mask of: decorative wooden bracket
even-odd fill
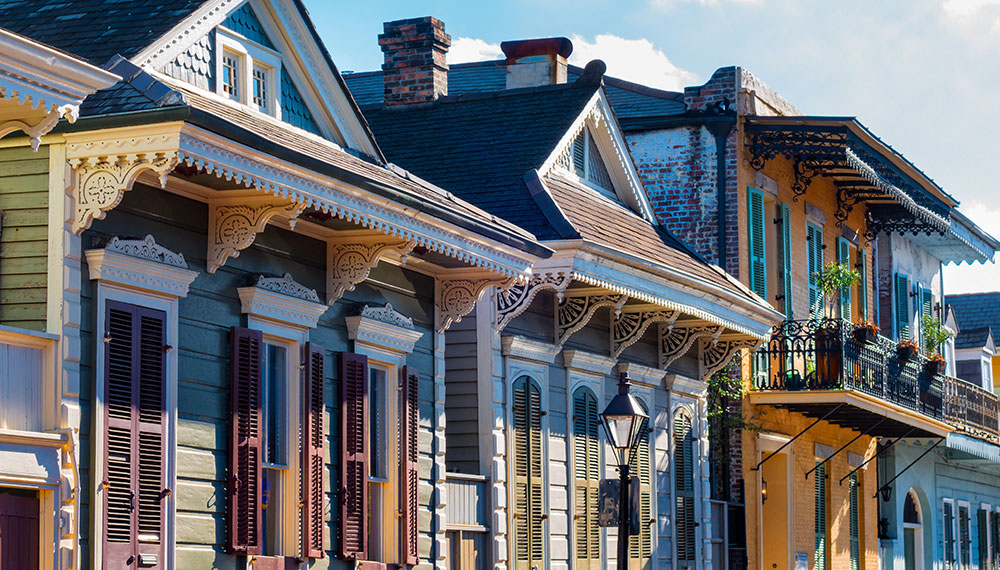
[[[501,278],[494,276],[488,277],[460,279],[438,279],[436,287],[436,295],[437,317],[436,329],[439,333],[444,332],[454,323],[460,322],[462,317],[472,311],[475,305],[490,287],[506,288],[514,283],[516,277],[507,277]]]
[[[90,227],[94,219],[103,219],[107,213],[120,203],[126,191],[130,190],[140,173],[150,169],[158,174],[161,186],[165,186],[167,176],[177,164],[179,159],[176,151],[150,152],[69,159],[70,164],[77,172],[77,182],[75,190],[76,209],[73,225],[74,233],[79,234]]]
[[[40,116],[33,122],[23,119],[12,119],[0,122],[0,139],[8,134],[17,131],[23,131],[29,138],[32,149],[36,152],[40,145],[42,136],[50,132],[64,114],[65,110],[61,108],[53,108],[46,115]]]
[[[341,298],[345,292],[354,290],[355,285],[365,280],[384,254],[394,250],[402,256],[409,254],[415,247],[415,242],[395,238],[384,234],[373,234],[369,237],[334,238],[327,241],[327,304],[331,305]]]
[[[710,324],[703,321],[694,321],[661,325],[659,329],[659,369],[666,370],[676,360],[688,352],[698,339],[706,337],[715,337],[723,331],[723,326]]]
[[[575,333],[587,325],[599,308],[606,307],[614,307],[616,319],[620,314],[623,306],[628,299],[626,295],[610,293],[603,289],[591,288],[581,288],[565,293],[558,305],[556,311],[556,345],[561,346]]]
[[[743,337],[736,339],[702,339],[700,346],[701,374],[701,379],[707,379],[730,362],[733,356],[737,351],[745,348],[754,349],[761,344],[761,340]]]
[[[654,323],[663,323],[668,327],[673,324],[680,315],[679,311],[668,310],[656,305],[626,305],[612,322],[611,331],[611,357],[617,359],[625,349],[639,341],[647,329]]]
[[[294,227],[294,221],[305,208],[305,204],[300,204],[269,196],[259,197],[222,198],[209,201],[209,235],[207,265],[208,272],[213,273],[231,257],[238,257],[240,252],[253,244],[257,234],[263,231],[269,221],[279,214],[288,217]]]
[[[533,276],[531,280],[525,283],[516,283],[508,288],[496,291],[496,320],[494,324],[496,330],[500,332],[516,317],[526,310],[530,305],[534,297],[541,291],[547,289],[555,290],[560,297],[571,281],[571,276],[564,272],[546,273]]]

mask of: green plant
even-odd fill
[[[831,262],[820,271],[813,274],[826,300],[828,317],[833,319],[835,304],[841,291],[857,282],[860,278],[860,273],[847,263]]]
[[[941,345],[953,337],[953,333],[944,327],[940,321],[931,314],[924,314],[921,320],[921,334],[924,344],[924,348],[927,353],[931,355],[939,355]]]

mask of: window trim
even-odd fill
[[[942,550],[944,555],[943,566],[944,570],[956,570],[958,563],[958,520],[956,503],[954,499],[948,498],[941,498],[942,507],[941,512],[942,536]],[[951,560],[949,560],[949,554],[946,548],[947,540],[945,534],[947,527],[947,520],[945,512],[945,505],[951,506],[952,549],[951,553]],[[953,565],[949,568],[949,562]]]
[[[215,59],[215,93],[228,100],[236,102],[255,112],[281,119],[281,75],[282,65],[281,54],[263,46],[223,26],[218,26],[215,31],[215,48],[217,55]],[[237,99],[233,98],[223,90],[222,76],[223,64],[221,55],[227,51],[238,55],[240,87]],[[267,111],[261,111],[253,101],[252,87],[253,83],[253,72],[254,68],[264,68],[267,73],[266,89],[267,93]]]

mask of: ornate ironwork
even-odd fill
[[[834,215],[837,227],[842,228],[844,223],[852,212],[854,207],[867,200],[886,197],[883,193],[874,190],[869,186],[837,185],[837,186],[837,209]]]
[[[864,235],[867,243],[872,243],[880,232],[918,235],[922,233],[928,235],[936,234],[945,235],[944,231],[922,219],[914,217],[900,207],[891,205],[870,205],[867,209]]]
[[[993,394],[973,384],[960,379],[946,376],[943,378],[944,398],[944,414],[946,421],[975,436],[991,440],[995,442],[1000,442],[1000,426],[998,422],[1000,418],[1000,400]]]

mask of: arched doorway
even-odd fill
[[[924,565],[922,521],[923,519],[919,500],[912,488],[906,495],[903,511],[903,527],[904,549],[905,570],[924,570]]]

